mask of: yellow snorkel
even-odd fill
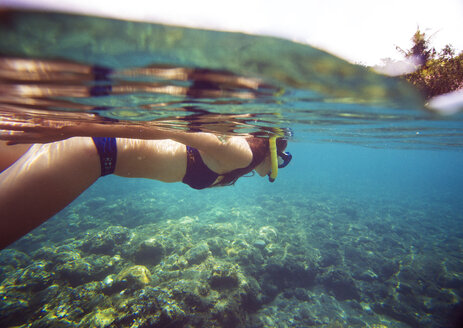
[[[283,130],[279,128],[274,128],[274,135],[269,137],[269,146],[271,165],[271,170],[268,176],[270,182],[274,182],[278,174],[278,169],[286,167],[290,162],[292,158],[291,153],[282,151],[285,149],[283,149],[278,153],[276,142],[278,138],[284,138],[285,138],[285,134]],[[282,147],[286,149],[287,142],[285,139],[283,139]],[[288,130],[290,137],[292,134],[292,130]],[[278,161],[281,160],[281,163]]]
[[[276,142],[277,136],[273,136],[269,138],[269,146],[271,162],[271,171],[269,175],[269,180],[270,182],[274,182],[278,174],[278,164],[277,151]]]

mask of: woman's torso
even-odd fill
[[[187,148],[184,144],[171,140],[138,140],[117,138],[118,157],[115,174],[126,177],[135,177],[156,179],[165,182],[178,182],[183,180],[187,171]],[[198,150],[200,159],[212,174],[218,174],[212,185],[220,181],[221,175],[240,167],[231,163],[222,163],[205,152]],[[188,172],[193,175],[196,172]],[[251,151],[249,147],[246,151]],[[204,174],[206,170],[201,171]]]
[[[156,179],[165,182],[176,182],[181,181],[186,171],[186,150],[185,145],[171,140],[142,140],[117,138],[117,145],[118,153],[115,174],[124,177],[132,177]]]

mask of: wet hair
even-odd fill
[[[260,164],[261,164],[266,157],[270,153],[269,146],[269,139],[265,137],[251,137],[246,139],[251,149],[253,156],[251,163],[247,167],[243,168],[236,169],[230,172],[226,173],[222,175],[222,179],[216,184],[211,187],[220,186],[227,186],[232,185],[241,177],[251,172]],[[287,145],[287,140],[279,137],[276,141],[277,153],[284,151]]]

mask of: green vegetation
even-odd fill
[[[463,50],[457,56],[454,49],[451,45],[447,45],[438,53],[435,48],[430,46],[430,37],[428,37],[418,29],[412,39],[413,45],[410,50],[405,50],[398,48],[398,50],[404,54],[405,58],[419,65],[418,69],[411,73],[403,75],[403,77],[417,87],[424,95],[427,98],[457,90],[463,88]]]

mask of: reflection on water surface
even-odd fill
[[[311,141],[346,142],[374,147],[439,148],[461,146],[461,116],[442,117],[423,111],[422,101],[415,91],[402,81],[376,74],[364,67],[353,65],[312,47],[275,38],[190,29],[152,24],[119,21],[94,17],[14,11],[3,11],[0,26],[0,84],[0,101],[2,116],[20,121],[43,117],[59,120],[104,120],[111,123],[154,124],[170,128],[178,128],[219,133],[272,133],[277,128],[292,128],[302,140],[310,136]]]

